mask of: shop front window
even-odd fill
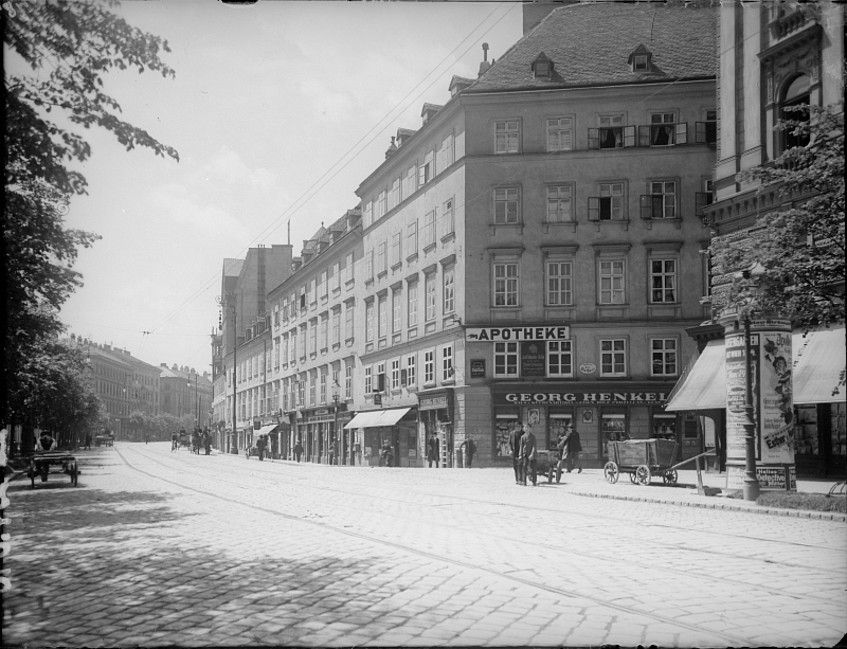
[[[495,429],[494,452],[495,457],[504,459],[511,458],[511,450],[509,446],[509,437],[512,430],[520,425],[517,414],[497,414],[495,417]]]
[[[676,416],[668,414],[654,414],[652,418],[651,434],[651,438],[670,439],[676,439]]]
[[[628,435],[626,429],[626,418],[624,414],[604,413],[600,419],[600,428],[602,455],[605,459],[609,456],[608,449],[608,441],[618,441],[628,439]]]

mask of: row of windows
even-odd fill
[[[274,412],[279,408],[285,410],[334,404],[336,396],[345,400],[353,399],[353,359],[347,360],[313,369],[294,376],[239,393],[237,404],[241,420]],[[363,368],[364,391],[366,396],[376,393],[395,392],[403,388],[414,389],[452,383],[455,377],[453,344],[449,344],[368,365]],[[629,376],[629,339],[611,337],[598,339],[599,376],[605,378],[617,378]],[[679,372],[679,340],[674,337],[651,337],[649,341],[650,349],[650,376],[655,377],[676,377]],[[560,340],[545,342],[545,378],[573,378],[575,351],[574,340]],[[516,379],[521,377],[520,342],[499,342],[493,344],[493,374],[495,378]]]
[[[383,292],[374,299],[365,302],[365,342],[373,342],[375,338],[384,338],[388,335],[400,333],[404,325],[408,328],[416,327],[422,322],[427,323],[435,321],[439,317],[438,307],[440,303],[440,315],[445,316],[455,313],[456,305],[455,276],[455,266],[445,266],[439,281],[436,271],[425,273],[423,280],[423,296],[422,310],[419,306],[421,282],[417,279],[407,280],[405,297],[401,286],[393,288],[390,293],[390,305],[388,292]]]
[[[354,283],[354,253],[348,253],[345,258],[330,266],[298,288],[282,298],[279,306],[274,308],[273,315],[273,326],[277,327],[285,324],[301,315],[309,310],[317,308],[318,304],[327,302],[330,294],[338,294],[345,287],[349,288]]]
[[[444,238],[455,233],[455,221],[454,200],[452,197],[441,204],[440,213],[434,208],[426,213],[421,220],[415,219],[405,225],[405,230],[397,230],[370,250],[365,253],[365,282],[388,272],[389,268],[397,268],[402,264],[404,257],[408,260],[414,259],[421,249],[426,252],[436,245],[438,237]]]
[[[624,338],[609,338],[598,340],[600,365],[598,369],[600,377],[626,377],[629,373],[628,350],[628,340]],[[650,338],[650,375],[656,377],[671,377],[678,375],[678,342],[676,338],[663,338]],[[547,342],[545,348],[545,376],[549,378],[574,378],[574,340],[560,340]],[[493,374],[495,378],[520,378],[520,348],[518,342],[494,342]]]
[[[646,184],[646,194],[639,195],[639,215],[645,219],[665,219],[680,218],[681,182],[675,178],[649,180]],[[594,195],[587,197],[587,215],[589,221],[628,220],[628,182],[624,180],[613,180],[597,183],[594,187]],[[577,221],[575,202],[576,189],[574,182],[554,182],[545,185],[545,221],[549,223]],[[518,224],[522,222],[522,187],[517,185],[495,187],[492,192],[492,211],[494,224]],[[696,201],[710,202],[711,182],[704,179],[701,192],[697,192]]]
[[[410,354],[364,367],[364,391],[366,396],[376,392],[394,392],[404,388],[417,390],[419,378],[424,388],[435,386],[438,379],[442,384],[454,382],[453,344]],[[420,378],[418,374],[418,358],[422,359]],[[391,371],[386,375],[386,366]]]
[[[674,257],[661,258],[649,258],[648,263],[648,302],[652,304],[675,304],[680,302],[679,285],[679,260]],[[598,259],[596,271],[596,300],[599,305],[627,304],[627,291],[627,261],[625,257]],[[546,261],[544,268],[544,306],[572,306],[575,302],[575,290],[577,279],[574,274],[574,263],[570,260]],[[521,286],[520,281],[521,265],[519,261],[494,261],[492,267],[492,307],[520,307]]]
[[[596,126],[587,129],[587,149],[603,149],[642,146],[671,146],[689,143],[688,123],[679,120],[677,111],[650,112],[648,123],[631,125],[626,123],[626,114],[622,112],[601,114],[596,115]],[[544,118],[542,125],[544,129],[546,152],[575,151],[576,119],[572,115]],[[495,154],[513,154],[522,152],[522,119],[515,118],[494,121],[493,150]],[[703,121],[695,122],[695,143],[716,143],[716,110],[706,110]]]
[[[347,360],[313,369],[282,380],[275,380],[271,384],[256,387],[239,393],[237,402],[239,415],[243,419],[274,412],[279,409],[290,410],[297,408],[334,404],[336,395],[341,401],[352,399],[353,393],[353,360]]]
[[[426,151],[420,161],[412,164],[400,175],[392,180],[391,185],[379,191],[374,199],[363,201],[363,227],[367,228],[413,194],[420,188],[432,181],[436,174],[445,171],[457,159],[461,158],[463,154],[461,146],[462,140],[449,133],[441,141],[437,150]]]

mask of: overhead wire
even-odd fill
[[[495,7],[428,73],[410,90],[372,127],[343,154],[287,208],[252,239],[245,250],[282,226],[283,220],[300,209],[343,169],[351,163],[379,134],[384,122],[396,118],[395,112],[400,113],[415,101],[438,81],[441,67],[447,62],[454,63],[456,59],[465,55],[482,38],[508,15],[518,5],[510,2],[508,9],[478,36],[473,36],[494,14],[500,7]],[[220,279],[215,276],[188,296],[165,317],[161,323],[150,329],[154,334],[181,312],[183,308],[209,289]],[[455,53],[472,37],[474,41],[456,58]],[[439,73],[435,78],[412,97],[413,93],[430,77]],[[352,152],[356,153],[345,161]]]

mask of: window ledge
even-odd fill
[[[388,272],[387,270],[383,270],[377,273],[376,278],[379,279],[380,279],[386,276]]]
[[[441,384],[444,386],[448,386],[455,385],[455,379],[451,378],[449,379],[442,380]]]
[[[433,242],[423,247],[423,251],[425,254],[433,250],[436,246],[437,245]]]
[[[561,232],[577,232],[578,223],[575,219],[571,221],[545,221],[542,225],[542,231],[546,234],[552,232],[558,233]]]
[[[390,266],[392,271],[396,271],[402,267],[402,262],[398,262]]]
[[[414,252],[406,257],[407,262],[411,262],[415,261],[418,257],[418,253]]]
[[[349,279],[345,281],[345,287],[349,288],[353,286],[355,282],[355,280],[353,279]]]
[[[452,240],[455,240],[456,237],[455,232],[450,232],[443,235],[442,235],[440,239],[442,243],[446,243]]]
[[[522,221],[517,223],[489,223],[489,229],[491,236],[495,236],[498,230],[520,234],[523,235],[524,224]]]

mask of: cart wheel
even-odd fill
[[[651,473],[649,467],[646,465],[640,465],[636,468],[635,477],[637,482],[642,485],[649,485],[651,478]]]
[[[632,484],[637,484],[637,480],[635,472],[631,472],[627,475],[629,475],[629,478]]]
[[[663,480],[665,484],[674,485],[677,483],[678,477],[678,472],[674,469],[669,469],[664,472],[663,476]]]
[[[603,472],[605,477],[610,484],[613,484],[617,482],[619,477],[619,472],[618,465],[614,462],[610,461],[605,464]]]

